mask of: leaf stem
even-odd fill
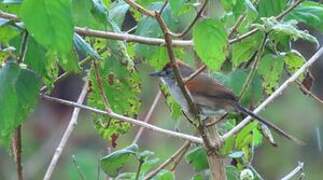
[[[135,180],[139,180],[141,168],[144,162],[144,160],[139,160],[139,163],[138,168],[136,174]]]

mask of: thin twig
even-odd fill
[[[146,9],[137,3],[133,0],[124,0],[126,3],[130,5],[130,6],[138,11],[144,15],[154,17],[155,15],[155,13],[154,12],[147,9]]]
[[[24,62],[25,57],[27,52],[28,46],[28,31],[24,31],[22,37],[22,39],[20,49],[18,62],[17,62],[18,64]]]
[[[245,17],[245,14],[241,15],[240,15],[237,20],[236,22],[231,29],[228,35],[228,36],[230,39],[237,30],[241,24],[245,19],[246,15]]]
[[[146,180],[150,179],[156,175],[163,169],[173,162],[174,162],[177,156],[181,155],[183,151],[185,151],[190,147],[191,143],[190,141],[185,141],[185,142],[173,155],[172,154],[170,158],[165,161],[155,169],[149,173],[144,177],[144,180]]]
[[[17,176],[19,180],[23,180],[24,179],[23,175],[22,156],[22,135],[21,130],[22,132],[22,127],[20,124],[15,130],[15,132],[13,138],[12,146],[15,159],[16,165]],[[28,32],[26,31],[24,31],[22,35],[21,45],[20,46],[19,57],[17,60],[17,62],[18,64],[23,63],[25,58],[28,47]]]
[[[111,111],[111,107],[107,97],[105,93],[103,82],[100,75],[99,70],[98,62],[97,61],[93,61],[93,65],[95,73],[97,84],[99,91],[100,94],[102,99],[103,99],[103,103],[105,107],[105,108],[107,111]]]
[[[159,11],[159,14],[162,14],[168,3],[168,0],[164,0],[164,4],[163,5]]]
[[[323,53],[323,47],[321,47],[303,66],[299,69],[289,78],[278,88],[264,101],[252,112],[256,114],[259,112],[263,109],[277,97],[281,95],[284,90],[292,83],[297,80],[297,79],[301,74],[305,72],[307,68],[311,66]],[[232,129],[230,131],[223,135],[223,139],[226,139],[231,136],[237,133],[245,126],[250,122],[252,118],[249,116],[242,121]]]
[[[149,110],[144,119],[144,122],[147,123],[148,123],[151,118],[152,115],[157,106],[158,102],[161,97],[162,94],[160,90],[159,90]],[[140,127],[140,128],[137,133],[133,141],[133,144],[136,144],[140,138],[143,132],[144,128],[145,127]]]
[[[60,81],[65,79],[66,78],[73,73],[70,71],[67,72],[65,72],[58,76],[54,81],[54,83],[56,83]],[[88,56],[86,57],[78,63],[80,67],[81,66],[82,66],[92,61],[93,59],[94,61],[94,58],[90,56]],[[49,88],[45,85],[41,87],[40,92],[43,93]],[[101,49],[98,51],[98,55],[99,54],[105,51],[105,49]]]
[[[188,140],[195,143],[202,144],[202,139],[194,136],[181,133],[165,129],[146,123],[141,120],[139,120],[124,116],[113,112],[109,112],[95,108],[71,101],[61,99],[42,94],[41,97],[46,100],[62,104],[69,106],[76,107],[90,111],[95,113],[109,116],[113,118],[118,119],[121,121],[127,122],[134,125],[141,126],[153,131],[183,139]]]
[[[297,84],[301,89],[303,91],[307,94],[305,95],[309,95],[314,99],[320,103],[322,103],[323,105],[323,101],[309,90],[298,80],[295,81]]]
[[[298,162],[298,163],[297,167],[290,172],[285,176],[282,178],[280,179],[283,180],[288,180],[292,178],[300,172],[304,171],[303,170],[304,164],[303,162]]]
[[[186,146],[188,147],[186,148],[176,157],[175,156],[175,161],[174,159],[173,164],[171,168],[170,169],[171,172],[175,172],[176,169],[178,165],[181,161],[186,153],[189,149],[190,146]]]
[[[285,10],[277,16],[276,17],[277,20],[280,20],[284,17],[295,8],[302,2],[305,0],[298,0],[296,1],[290,6]]]
[[[259,48],[257,54],[256,54],[254,62],[248,75],[241,89],[239,96],[239,100],[241,100],[247,91],[247,90],[252,82],[253,79],[257,69],[259,63],[264,51],[267,38],[267,34],[265,34],[265,37],[264,37],[260,47]]]
[[[84,27],[76,27],[75,26],[74,31],[80,35],[107,39],[118,40],[126,42],[133,42],[157,46],[164,46],[165,44],[165,40],[160,38],[153,38],[135,35],[129,34],[126,32],[120,32],[102,31],[88,28]],[[192,40],[174,40],[172,44],[173,46],[178,47],[189,47],[193,46],[193,44]],[[0,10],[0,17],[6,19],[8,19],[14,21],[19,22],[20,20],[16,15],[4,12]]]
[[[45,175],[44,178],[44,180],[48,180],[50,179],[60,157],[67,142],[77,123],[80,111],[80,109],[79,107],[75,107],[70,121],[58,146],[57,147],[55,152],[49,165]],[[88,91],[88,81],[86,81],[83,87],[79,97],[77,101],[78,104],[82,104],[84,101]]]
[[[171,33],[172,36],[174,37],[181,38],[185,36],[191,29],[197,21],[202,15],[203,12],[205,8],[208,3],[208,0],[204,0],[204,2],[202,6],[191,23],[183,30],[184,31],[178,34]]]
[[[79,165],[76,160],[74,153],[72,156],[72,160],[75,167],[79,175],[81,180],[85,180],[86,179],[82,171],[81,170],[80,166]]]
[[[169,29],[168,28],[162,17],[157,13],[155,11],[156,15],[156,19],[158,22],[161,28],[164,35],[165,40],[166,44],[167,52],[170,63],[174,64],[173,65],[173,72],[174,72],[177,83],[181,90],[186,101],[187,101],[190,110],[197,120],[198,113],[199,115],[198,110],[191,97],[188,91],[185,86],[183,79],[180,73],[176,63],[176,58],[172,48],[172,40]]]
[[[199,74],[205,70],[207,66],[206,65],[202,65],[201,67],[196,70],[196,71],[191,74],[186,78],[185,78],[184,82],[185,81],[184,83],[186,84],[188,82],[193,79]]]
[[[275,17],[277,20],[281,20],[284,17],[295,8],[304,0],[298,0],[296,1],[290,6],[285,10],[277,16]],[[259,31],[259,29],[255,29],[255,28],[238,37],[230,40],[229,43],[232,44],[238,42],[239,42],[244,39],[254,34]]]
[[[135,180],[139,180],[140,174],[141,169],[144,162],[143,160],[139,160],[139,164],[137,170]]]
[[[23,180],[23,174],[22,157],[22,146],[21,125],[19,125],[16,129],[13,138],[12,145],[12,149],[16,165],[17,179],[19,180]]]

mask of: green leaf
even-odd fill
[[[193,29],[193,38],[194,48],[198,55],[207,66],[212,70],[219,70],[224,62],[228,52],[228,41],[227,34],[222,23],[220,21],[212,19],[207,19],[202,21],[201,21],[196,24]]]
[[[115,42],[110,42],[109,46],[102,56],[103,60],[98,62],[99,64],[99,74],[103,82],[102,86],[105,93],[114,112],[131,117],[136,117],[140,107],[140,101],[139,97],[140,89],[140,81],[138,72],[135,70],[133,62],[128,55],[122,42]],[[129,124],[106,116],[98,115],[94,115],[97,129],[103,138],[109,138],[113,135],[117,135],[126,133],[131,125]],[[90,79],[92,83],[92,90],[89,95],[89,105],[102,109],[105,108],[103,103],[94,69],[92,67],[91,72]]]
[[[234,66],[238,67],[241,63],[249,61],[250,59],[259,48],[260,44],[261,43],[263,38],[261,33],[258,33],[245,39],[239,42],[233,44],[232,49],[232,59],[231,59]]]
[[[95,18],[94,14],[92,13],[93,11],[93,5],[94,7],[92,0],[72,0],[72,4],[73,20],[76,26],[85,27],[101,30],[105,30],[106,24],[106,23],[101,22],[99,19]]]
[[[175,12],[173,13],[178,14],[183,6],[184,6],[185,2],[185,0],[169,0],[169,2],[172,12]]]
[[[108,21],[108,12],[103,2],[101,1],[103,0],[92,0],[92,5],[91,12],[94,18],[99,22],[105,25]]]
[[[186,162],[192,165],[194,169],[194,170],[199,171],[204,170],[209,168],[206,151],[203,149],[204,148],[200,146],[193,149],[186,153],[185,158]]]
[[[174,173],[168,170],[162,169],[164,170],[162,170],[153,178],[151,179],[154,180],[175,180],[175,177]]]
[[[140,44],[136,44],[135,49],[136,55],[138,58],[142,58],[147,60],[150,65],[157,69],[161,69],[168,61],[167,52],[165,47],[159,47],[147,45]],[[163,34],[157,21],[153,18],[145,16],[138,23],[137,28],[135,34],[147,37],[161,37],[164,35]],[[165,21],[165,22],[171,29],[175,29],[176,30],[178,26],[178,18],[174,17],[171,12],[169,6],[166,6],[166,7],[163,12],[162,16]],[[154,3],[151,9],[158,10],[162,7],[162,3]]]
[[[125,18],[126,14],[129,9],[129,6],[125,1],[121,0],[117,0],[112,3],[110,8],[109,9],[109,16],[113,21],[117,23],[118,27],[120,27],[121,28]]]
[[[20,31],[17,27],[12,26],[10,21],[2,18],[0,18],[0,43],[4,43],[5,44],[9,42],[10,40],[19,35]]]
[[[49,49],[54,50],[62,56],[67,56],[72,50],[73,25],[72,18],[71,8],[72,8],[70,0],[41,1],[37,0],[24,0],[22,5],[21,12],[21,17],[27,29],[34,38],[38,42],[45,47]],[[37,15],[34,13],[37,12]]]
[[[303,66],[303,65],[306,61],[304,57],[298,52],[299,51],[293,50],[292,51],[282,54],[284,58],[284,61],[287,66],[287,70],[292,73],[293,73],[299,69],[299,68]]]
[[[250,123],[242,129],[237,135],[236,140],[236,146],[239,150],[240,149],[243,147],[252,143],[252,139],[249,139],[246,137],[250,136],[253,130],[258,128],[258,122],[255,121]],[[246,140],[250,140],[251,141],[246,141]]]
[[[273,40],[274,38],[275,40],[275,35],[288,35],[291,39],[295,41],[298,39],[302,39],[315,43],[318,47],[319,45],[319,43],[317,39],[306,31],[304,31],[297,29],[296,25],[297,23],[297,21],[293,20],[285,22],[280,22],[273,18],[262,18],[263,22],[264,22],[265,30],[266,32],[270,32],[271,36],[274,36]]]
[[[100,163],[101,161],[101,167],[106,174],[113,177],[117,176],[118,174],[119,169],[120,169],[129,161],[131,157],[134,157],[138,150],[138,146],[135,144],[133,144],[129,146],[120,150],[114,152],[102,158],[101,157]]]
[[[283,71],[284,64],[284,60],[282,56],[276,56],[272,54],[266,54],[261,60],[258,70],[258,72],[263,78],[263,85],[265,89],[265,91],[269,94],[276,88],[278,84]]]
[[[239,177],[239,171],[235,166],[229,165],[230,166],[226,166],[226,170],[227,180],[240,180]]]
[[[287,0],[260,0],[258,6],[258,10],[260,17],[266,17],[275,16],[279,14],[286,8],[287,4]]]
[[[58,68],[56,60],[51,58],[50,56],[46,54],[46,49],[34,40],[34,39],[35,38],[29,37],[28,42],[28,46],[26,56],[24,61],[30,69],[39,74],[45,84],[49,87],[54,83],[54,81],[58,74]]]
[[[24,122],[28,116],[33,110],[36,106],[38,100],[40,84],[40,80],[37,75],[33,72],[27,69],[20,67],[16,64],[12,62],[8,62],[0,68],[0,110],[0,144],[9,145],[11,135],[16,127]]]
[[[231,89],[237,96],[241,94],[240,93],[248,75],[250,72],[250,70],[246,71],[246,70],[237,69],[236,71],[233,71],[228,74],[226,80],[223,82],[225,86]],[[255,74],[255,75],[244,95],[243,99],[241,99],[241,103],[245,105],[248,104],[252,104],[257,103],[262,97],[261,77],[257,74]]]
[[[305,1],[299,5],[293,10],[289,13],[285,19],[289,20],[294,19],[300,22],[302,22],[306,24],[311,27],[315,28],[321,31],[322,33],[323,29],[323,5],[320,3],[315,2],[311,1]]]

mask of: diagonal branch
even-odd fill
[[[159,90],[149,110],[144,119],[144,122],[147,123],[150,119],[153,113],[156,108],[159,101],[159,98],[160,100],[162,94],[160,90]],[[133,141],[133,144],[136,144],[138,141],[143,132],[144,128],[145,127],[140,127],[140,128],[137,133]]]
[[[289,78],[273,93],[264,101],[252,112],[256,114],[258,113],[263,109],[277,97],[282,94],[282,93],[292,82],[296,81],[299,76],[306,71],[306,69],[312,65],[323,53],[323,47],[321,47],[306,63]],[[250,122],[252,118],[249,116],[248,116],[236,126],[228,132],[222,136],[224,137],[222,138],[226,139],[231,136],[232,136],[237,133],[245,126]]]
[[[49,165],[45,175],[44,178],[44,180],[48,180],[50,179],[59,159],[66,144],[69,138],[75,127],[76,126],[80,111],[80,108],[76,107],[75,107],[70,121],[59,144],[57,147],[55,152]],[[83,87],[80,95],[77,101],[78,104],[82,104],[84,101],[88,91],[88,82],[86,81]]]
[[[280,179],[283,180],[289,180],[291,179],[300,172],[302,172],[304,167],[304,163],[302,162],[298,162],[298,166],[290,172],[285,176],[282,178]]]
[[[127,122],[138,126],[144,127],[150,130],[154,131],[171,136],[172,136],[183,139],[188,140],[195,143],[201,144],[203,143],[201,138],[190,135],[185,134],[176,132],[158,127],[144,122],[141,120],[139,120],[128,117],[118,114],[114,112],[110,112],[102,110],[88,106],[75,102],[61,99],[53,97],[46,95],[42,94],[41,97],[46,100],[62,104],[69,106],[75,107],[87,110],[95,113],[109,116],[113,118],[118,119],[121,121]]]
[[[202,6],[191,23],[179,34],[174,34],[172,33],[171,35],[178,38],[181,38],[187,34],[192,28],[197,21],[202,15],[203,12],[205,8],[208,3],[209,0],[204,0],[204,2]]]
[[[124,0],[125,2],[133,8],[135,9],[142,14],[147,16],[154,17],[155,15],[155,13],[154,12],[147,9],[146,9],[137,3],[136,4],[135,0]]]
[[[173,155],[172,154],[170,158],[165,161],[159,166],[155,169],[149,173],[144,177],[144,180],[148,180],[155,176],[159,172],[170,164],[176,160],[176,158],[182,154],[184,153],[182,152],[188,151],[186,150],[190,147],[191,143],[190,141],[185,141],[185,142]]]

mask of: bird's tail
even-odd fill
[[[290,140],[291,140],[300,145],[305,145],[305,143],[301,140],[289,134],[280,128],[276,125],[253,113],[253,112],[246,108],[242,107],[239,103],[235,103],[235,105],[236,109],[243,113],[243,114],[248,115],[254,118],[260,122],[264,124],[277,132],[278,134],[283,136]]]

